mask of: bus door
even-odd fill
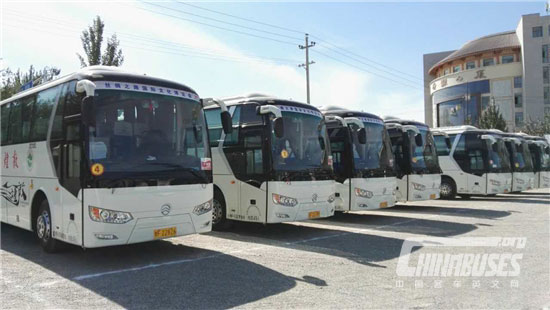
[[[81,109],[82,95],[76,93],[76,82],[71,82],[65,92],[67,94],[60,99],[56,113],[56,119],[62,119],[62,130],[59,136],[61,138],[57,144],[52,131],[52,153],[56,150],[54,158],[57,168],[57,173],[60,185],[59,191],[61,196],[62,206],[62,218],[63,232],[66,236],[65,240],[75,244],[81,244],[82,240],[82,215],[88,211],[83,209],[83,198],[81,193],[84,162],[84,156],[83,129],[81,119]]]
[[[267,158],[265,152],[267,148],[263,147],[265,139],[263,125],[246,123],[245,121],[240,128],[240,144],[242,147],[243,156],[242,161],[239,165],[242,167],[238,177],[241,181],[241,185],[240,189],[241,193],[240,197],[242,212],[247,221],[260,222],[265,221],[268,203],[266,197],[267,187],[266,176],[267,174],[265,157]]]

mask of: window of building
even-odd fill
[[[471,62],[467,62],[466,65],[466,70],[473,69],[476,67],[475,62],[476,61],[469,61]]]
[[[542,45],[542,62],[545,63],[550,63],[550,45],[546,44],[544,45]]]
[[[484,68],[486,66],[490,66],[494,65],[494,58],[487,58],[483,59],[483,64]]]
[[[445,69],[444,71],[444,75],[450,74],[449,73],[449,69]]]
[[[514,55],[505,55],[501,57],[501,63],[504,64],[510,63],[514,62]]]
[[[550,114],[550,107],[545,107],[544,110],[545,115],[546,114]]]
[[[550,86],[545,86],[544,89],[544,94],[543,96],[544,100],[544,104],[550,104]]]
[[[542,28],[542,26],[537,26],[539,27],[533,27],[532,30],[532,37],[542,37],[543,33]]]
[[[481,104],[482,112],[486,110],[489,107],[490,103],[490,96],[482,96],[481,99]]]
[[[515,125],[519,127],[523,126],[523,112],[516,112],[515,115]]]
[[[543,67],[543,83],[545,84],[549,84],[550,82],[550,67],[546,66],[547,67]]]
[[[514,99],[515,107],[517,108],[521,108],[522,106],[522,94],[515,94]]]
[[[458,66],[454,66],[453,69],[453,73],[459,72],[461,68],[460,65],[456,65]]]
[[[518,77],[514,77],[514,88],[522,88],[522,77],[520,76],[516,76]]]

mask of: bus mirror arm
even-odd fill
[[[76,92],[79,93],[84,93],[87,95],[85,96],[93,97],[95,93],[96,85],[92,81],[85,79],[78,81],[76,85]]]
[[[445,137],[445,142],[448,149],[450,150],[452,147],[451,141],[449,137],[447,137],[449,136]]]
[[[82,122],[87,126],[91,127],[95,127],[95,121],[96,115],[95,111],[94,98],[93,96],[87,96],[82,99],[81,114]]]
[[[281,138],[284,137],[284,122],[282,117],[276,117],[273,121],[273,126],[275,135],[277,138]]]
[[[492,143],[490,144],[495,144],[497,142],[496,138],[491,135],[481,135],[481,139],[488,140]]]
[[[344,119],[347,125],[353,124],[359,127],[360,128],[364,128],[364,123],[362,121],[355,117],[346,117]]]
[[[230,134],[232,131],[232,118],[229,112],[227,111],[222,111],[220,116],[221,116],[222,127],[225,134]]]
[[[83,123],[88,126],[95,126],[95,111],[94,98],[96,86],[92,81],[85,79],[76,82],[76,93],[85,93],[86,96],[83,98],[81,106],[81,115]]]
[[[204,98],[206,99],[201,99],[203,106],[214,105],[216,105],[220,107],[220,115],[222,126],[223,132],[226,134],[230,134],[232,131],[232,117],[229,111],[228,110],[226,105],[223,100],[216,99],[210,98]]]

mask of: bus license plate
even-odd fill
[[[431,194],[430,197],[430,199],[436,199],[436,194]]]
[[[384,208],[388,207],[388,202],[386,201],[382,202],[381,202],[379,206],[380,208]]]
[[[156,229],[154,231],[154,237],[155,239],[162,238],[166,238],[176,236],[177,230],[176,232],[176,227],[168,227],[170,228]]]
[[[320,211],[313,211],[308,213],[308,218],[311,219],[320,217]]]

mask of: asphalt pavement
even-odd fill
[[[485,308],[498,309],[550,307],[550,191],[544,189],[515,194],[445,201],[439,200],[405,204],[378,211],[339,213],[332,218],[276,225],[237,224],[227,231],[188,236],[134,245],[84,250],[69,245],[61,253],[51,254],[43,253],[32,233],[7,225],[1,224],[0,260],[1,264],[0,309],[64,308],[69,309],[129,308],[134,309],[203,309],[236,308],[270,309],[291,308],[305,309],[400,308]]]

